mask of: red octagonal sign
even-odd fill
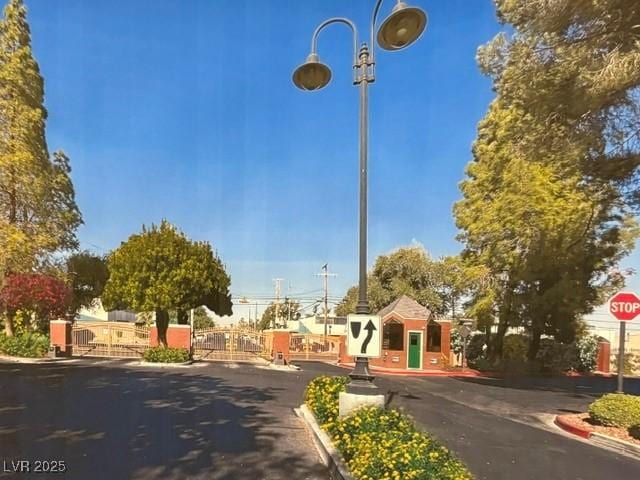
[[[612,296],[609,302],[609,312],[617,319],[621,321],[630,321],[640,314],[640,298],[635,293],[629,292],[620,292]]]

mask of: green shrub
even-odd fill
[[[590,404],[588,408],[588,412],[592,420],[601,425],[627,428],[640,422],[640,397],[626,394],[607,394]]]
[[[628,430],[629,435],[638,440],[640,440],[640,423],[631,426]]]
[[[480,358],[484,358],[484,352],[483,348],[485,341],[486,336],[483,334],[477,334],[470,337],[467,344],[466,351],[466,355],[467,361],[469,365],[475,368],[476,361]]]
[[[565,344],[549,338],[541,339],[540,347],[536,356],[536,360],[537,366],[541,372],[550,373],[556,373],[565,372],[574,369],[577,363],[578,359],[577,349],[575,344]]]
[[[148,362],[161,363],[183,363],[189,361],[189,353],[187,349],[181,348],[171,348],[158,346],[145,350],[143,354],[143,359]]]
[[[575,342],[576,356],[576,360],[574,366],[577,371],[582,372],[591,372],[595,370],[597,364],[598,346],[598,337],[594,335],[586,335]]]
[[[4,334],[0,334],[0,352],[11,356],[35,358],[39,358],[43,357],[47,354],[49,347],[49,337],[40,333],[25,332],[9,337]]]
[[[315,377],[308,385],[305,391],[305,403],[314,414],[320,425],[324,425],[335,420],[338,415],[338,401],[339,393],[346,390],[346,386],[349,380],[347,376],[323,376]]]
[[[463,350],[463,344],[465,339],[463,339],[458,329],[452,329],[450,333],[450,350],[456,355],[460,355]]]
[[[503,341],[501,367],[502,369],[510,371],[525,371],[527,364],[527,356],[529,341],[527,336],[518,334],[506,335]]]
[[[486,358],[482,357],[479,357],[475,359],[475,361],[469,366],[471,366],[477,370],[484,371],[489,371],[493,370],[493,368],[491,364]]]
[[[452,456],[448,449],[426,434],[419,431],[408,416],[396,410],[386,410],[376,407],[365,407],[342,419],[338,419],[338,397],[340,392],[345,390],[348,377],[335,377],[321,376],[310,382],[305,393],[305,401],[341,453],[355,479],[375,479],[454,480],[469,480],[473,478],[464,465]]]

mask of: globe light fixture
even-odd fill
[[[313,53],[307,57],[306,61],[295,70],[292,78],[295,85],[300,89],[310,91],[321,89],[329,83],[331,79],[331,71],[328,66],[320,62],[317,54]]]
[[[425,12],[419,8],[407,6],[404,2],[399,1],[394,7],[391,13],[382,23],[378,31],[377,40],[380,47],[386,50],[398,50],[407,47],[418,39],[427,26],[427,16]]]

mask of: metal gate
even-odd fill
[[[139,326],[131,323],[113,322],[76,322],[72,328],[72,335],[73,355],[103,357],[138,358],[149,346],[149,328],[145,326]]]
[[[309,360],[328,361],[332,362],[338,360],[339,354],[340,336],[327,336],[316,334],[290,334],[289,355],[292,360]]]
[[[228,327],[209,327],[211,328],[197,329],[194,332],[193,346],[195,356],[202,360],[255,360],[260,357],[269,358],[271,353],[271,336],[262,332],[249,329],[236,329]]]

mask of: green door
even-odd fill
[[[420,359],[421,353],[420,349],[421,339],[421,332],[409,332],[409,347],[408,368],[421,368]]]

